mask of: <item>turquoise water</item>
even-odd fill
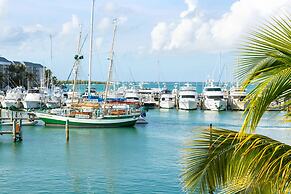
[[[179,175],[181,171],[180,159],[185,142],[199,132],[199,127],[206,127],[212,122],[214,126],[232,129],[238,129],[241,122],[241,112],[225,112],[193,111],[159,110],[149,110],[147,117],[149,125],[137,125],[133,128],[111,129],[70,129],[70,141],[67,145],[65,138],[65,129],[39,126],[31,127],[23,127],[24,139],[22,143],[12,143],[10,136],[0,136],[0,193],[128,193],[182,193]],[[282,113],[274,112],[268,112],[265,116],[258,132],[282,141],[291,144],[291,128],[290,124],[280,122],[279,119]]]
[[[165,86],[167,89],[172,90],[173,90],[176,85],[178,88],[178,89],[186,83],[190,83],[194,86],[196,87],[197,93],[202,93],[205,83],[203,82],[159,82],[161,83],[155,82],[147,82],[149,83],[144,83],[143,87],[146,88],[162,88]],[[139,86],[140,82],[125,82],[117,84],[116,88],[123,85],[129,86],[129,84],[132,84],[138,88],[139,88]],[[96,89],[96,90],[100,92],[105,90],[104,84],[92,84],[92,87]],[[81,84],[77,86],[77,91],[81,92],[81,93],[85,91],[86,90],[88,86],[85,84]],[[217,85],[223,86],[227,86],[227,89],[231,89],[229,88],[234,84],[229,82],[227,83],[214,83]],[[248,91],[254,87],[252,86],[251,86],[246,90]],[[66,86],[70,89],[72,86],[73,85],[68,85]]]

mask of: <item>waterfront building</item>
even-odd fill
[[[6,90],[11,87],[20,86],[20,85],[25,86],[28,88],[41,86],[41,82],[43,79],[44,66],[38,63],[29,62],[25,61],[24,62],[20,61],[11,61],[3,57],[0,57],[0,90]],[[23,66],[24,72],[23,71],[17,72],[18,71],[12,72],[11,71],[11,65],[18,66],[18,67]],[[18,82],[16,84],[14,78],[12,77],[16,77],[18,78]],[[22,74],[20,75],[17,74]]]

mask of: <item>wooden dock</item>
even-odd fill
[[[23,140],[22,133],[22,129],[21,131],[22,125],[22,121],[21,119],[17,120],[19,119],[14,119],[13,121],[12,130],[0,130],[0,135],[12,135],[12,138],[14,142],[19,142]]]

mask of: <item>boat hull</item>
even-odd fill
[[[242,101],[233,99],[231,99],[229,103],[230,109],[233,110],[237,110],[241,111],[245,110],[246,106],[246,103]]]
[[[182,99],[184,100],[179,100],[179,109],[184,110],[193,110],[197,109],[197,101],[193,100],[186,100]]]
[[[169,109],[171,109],[175,107],[175,103],[171,101],[161,101],[160,104],[160,108]]]
[[[115,118],[86,119],[82,119],[69,117],[53,115],[42,113],[35,113],[36,116],[46,124],[44,125],[53,126],[62,126],[66,125],[66,121],[68,120],[70,127],[74,127],[81,128],[79,127],[90,128],[101,128],[130,127],[134,126],[136,123],[137,119],[136,117],[120,118],[115,117]]]
[[[219,111],[223,111],[227,109],[227,102],[224,100],[206,100],[208,99],[204,100],[204,109],[206,110]]]
[[[23,107],[26,109],[34,109],[41,108],[41,101],[23,101]]]

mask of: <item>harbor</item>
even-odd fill
[[[185,193],[194,194],[238,194],[243,193],[273,194],[291,193],[291,12],[290,0],[251,0],[212,1],[208,0],[154,1],[110,0],[106,1],[86,0],[16,1],[0,0],[0,86],[0,194],[68,193],[167,194]]]

